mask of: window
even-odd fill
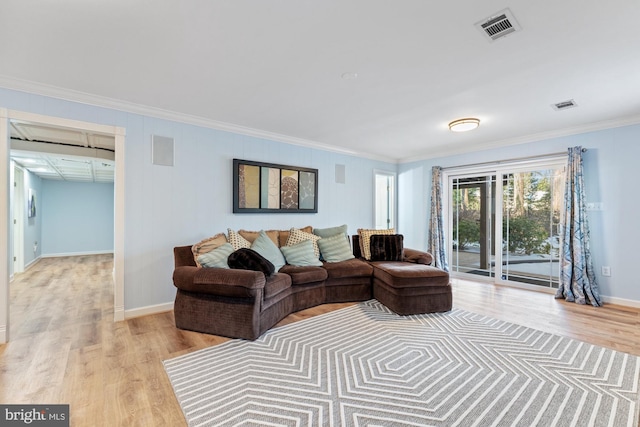
[[[396,177],[395,173],[379,171],[375,171],[375,178],[374,210],[375,218],[375,229],[387,229],[395,227],[395,185]]]

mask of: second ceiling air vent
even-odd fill
[[[560,102],[561,103],[552,104],[552,108],[556,110],[563,110],[575,107],[577,106],[577,104],[573,99],[569,99],[571,100]]]
[[[522,29],[509,9],[507,8],[475,24],[478,29],[491,41],[493,41],[520,30]]]

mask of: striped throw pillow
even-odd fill
[[[344,232],[330,237],[324,237],[318,240],[319,248],[323,258],[327,262],[339,262],[355,258],[351,250],[349,242],[345,237]]]
[[[289,265],[298,266],[322,266],[322,263],[314,252],[313,245],[310,240],[304,240],[293,245],[281,247],[280,249]]]
[[[198,263],[204,267],[211,268],[230,268],[227,262],[229,255],[234,252],[233,246],[229,243],[224,243],[224,244],[215,249],[198,256]]]

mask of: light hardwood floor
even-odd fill
[[[11,283],[11,342],[0,347],[0,403],[69,403],[71,410],[71,426],[182,426],[186,424],[162,365],[163,360],[224,342],[226,338],[175,329],[172,311],[113,323],[112,257],[108,255],[89,256],[42,259]],[[640,356],[640,309],[612,305],[596,308],[556,300],[549,294],[454,279],[454,305],[459,308],[608,347]],[[324,305],[290,315],[278,325],[286,324],[351,305],[351,303]]]

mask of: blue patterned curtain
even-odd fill
[[[431,213],[430,218],[428,244],[428,251],[434,256],[434,266],[449,272],[444,241],[443,213],[442,210],[442,168],[438,166],[434,166],[432,169]]]
[[[589,230],[584,197],[584,190],[582,156],[582,147],[578,146],[569,149],[564,198],[565,206],[562,222],[562,242],[560,266],[560,286],[556,294],[556,298],[564,298],[568,301],[583,304],[589,303],[594,306],[601,306],[602,302],[593,268],[589,246]]]

